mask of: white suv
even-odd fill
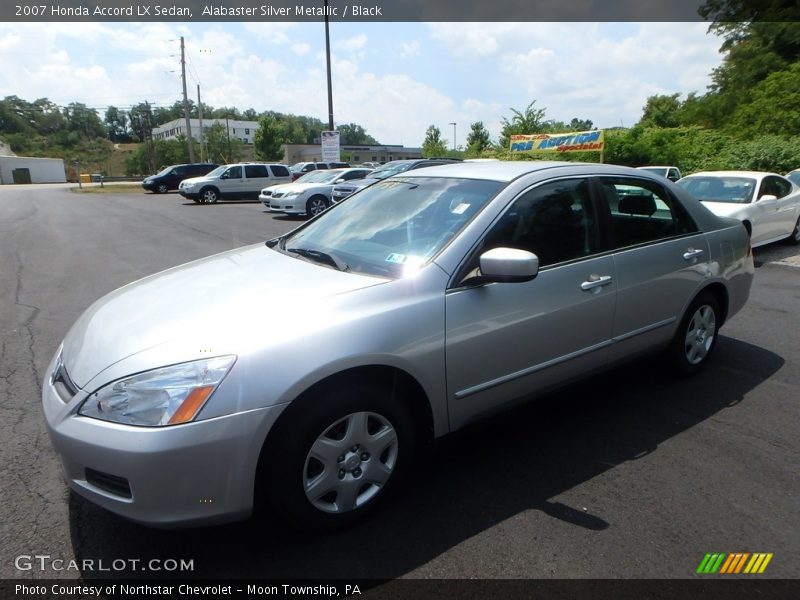
[[[288,183],[292,181],[292,175],[287,166],[280,164],[252,163],[238,163],[218,167],[204,176],[187,179],[181,183],[178,190],[181,195],[200,203],[214,203],[223,198],[258,197],[260,190],[266,186],[282,183]]]

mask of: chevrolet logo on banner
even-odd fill
[[[722,553],[707,553],[697,569],[696,573],[701,574],[762,574],[773,557],[773,553],[732,553],[728,554]]]

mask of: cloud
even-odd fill
[[[415,41],[400,43],[400,56],[403,58],[410,58],[418,56],[420,53],[420,45],[418,41],[414,40]]]

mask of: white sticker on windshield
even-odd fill
[[[450,211],[454,214],[463,214],[470,206],[470,204],[466,203],[461,203],[454,208]]]
[[[392,253],[384,260],[387,262],[401,264],[405,263],[407,257],[403,254]]]

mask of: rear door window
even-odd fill
[[[266,165],[245,165],[245,174],[246,178],[250,179],[257,178],[268,178],[269,174]]]
[[[652,242],[697,232],[697,226],[682,206],[665,188],[654,182],[630,178],[609,178],[601,178],[600,183],[610,219],[614,248],[620,248]]]

